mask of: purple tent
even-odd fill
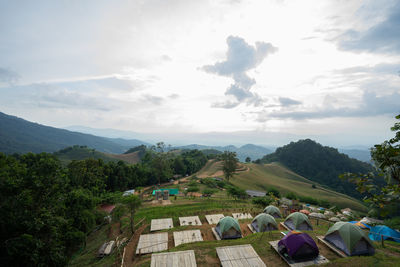
[[[287,254],[290,258],[297,261],[310,260],[316,258],[319,254],[319,250],[316,244],[312,238],[308,234],[295,231],[291,231],[284,237],[278,242],[278,252],[284,255]]]

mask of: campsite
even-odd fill
[[[298,210],[315,211],[319,208],[308,203],[292,201],[284,197],[276,198],[267,206],[257,205],[251,198],[237,199],[230,197],[224,188],[220,188],[210,197],[200,197],[183,194],[182,190],[191,186],[207,187],[201,179],[210,179],[202,173],[210,173],[210,162],[205,168],[195,175],[165,185],[162,189],[178,192],[167,200],[156,200],[153,187],[144,190],[142,207],[135,213],[135,233],[129,239],[125,245],[115,249],[112,255],[98,259],[94,256],[102,242],[129,232],[129,219],[125,216],[104,227],[103,232],[89,237],[87,247],[82,254],[71,262],[70,266],[107,266],[118,261],[124,266],[158,266],[155,261],[176,262],[173,266],[229,266],[243,261],[243,266],[247,266],[245,262],[255,261],[254,266],[288,266],[288,262],[296,265],[292,258],[288,259],[278,251],[278,242],[288,235],[305,235],[305,239],[316,247],[317,257],[308,261],[300,257],[301,267],[319,263],[325,266],[397,266],[400,253],[400,239],[386,239],[383,243],[380,238],[370,239],[364,225],[371,227],[368,223],[359,222],[362,218],[356,216],[363,212],[346,208],[336,212],[322,208],[318,213],[324,217],[310,216],[300,212],[291,212],[293,208]],[[338,217],[344,220],[338,223],[328,219]],[[353,236],[350,241],[345,235],[342,240],[340,234]],[[154,238],[154,241],[144,241],[143,237]],[[298,249],[303,255],[307,249]],[[179,260],[187,264],[178,265]],[[366,251],[359,250],[367,245]],[[120,231],[111,230],[116,226]],[[219,171],[216,167],[215,174]],[[161,239],[161,234],[166,235]],[[251,169],[251,165],[246,166]]]

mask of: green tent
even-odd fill
[[[240,226],[237,220],[229,216],[222,218],[218,223],[215,229],[218,234],[221,238],[222,239],[230,239],[241,238],[242,236]]]
[[[374,255],[374,248],[372,243],[367,234],[361,229],[357,226],[351,223],[347,222],[337,222],[329,229],[324,238],[327,241],[345,253],[350,256],[359,255]]]
[[[179,194],[179,190],[175,188],[171,188],[173,189],[161,189],[153,190],[152,195],[155,195],[155,192],[158,191],[163,191],[161,192],[165,191],[169,191],[169,195],[177,195]]]
[[[275,207],[277,206],[270,205],[266,207],[263,212],[272,216],[275,218],[280,218],[282,217],[280,212],[279,208]]]
[[[290,230],[313,230],[312,226],[307,216],[307,215],[304,214],[299,212],[293,212],[295,213],[291,213],[286,219],[284,223]]]
[[[256,232],[265,232],[269,231],[278,230],[278,226],[273,216],[269,215],[270,214],[261,213],[254,218],[251,224],[253,228]]]

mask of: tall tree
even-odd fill
[[[234,152],[225,151],[221,156],[223,161],[223,170],[225,178],[229,181],[229,179],[233,176],[235,171],[237,167],[238,160],[236,156],[236,153]]]
[[[381,188],[374,183],[375,173],[362,174],[346,173],[341,175],[341,178],[349,180],[357,185],[357,190],[366,195],[364,199],[367,203],[369,203],[372,209],[378,212],[380,216],[395,215],[400,214],[400,207],[399,203],[400,197],[400,122],[396,122],[391,130],[395,132],[395,137],[385,141],[381,144],[375,145],[371,150],[371,156],[378,174],[385,180],[385,184]],[[396,115],[396,119],[400,120],[400,115]]]
[[[134,217],[136,210],[140,207],[141,203],[141,202],[140,198],[136,195],[128,195],[130,196],[126,196],[122,197],[122,202],[128,206],[130,213],[130,225],[132,233],[134,233]]]

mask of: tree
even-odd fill
[[[158,180],[158,185],[162,182],[166,181],[173,176],[173,172],[171,164],[171,156],[170,152],[167,152],[167,148],[165,144],[163,142],[159,142],[155,148],[153,145],[152,149],[155,153],[154,152],[153,158],[151,162],[153,172]]]
[[[229,179],[233,176],[237,166],[238,160],[236,156],[236,153],[234,152],[225,151],[221,156],[223,161],[223,170],[225,178],[229,181]]]
[[[131,232],[134,233],[134,217],[136,210],[140,207],[141,203],[141,202],[140,198],[136,195],[131,195],[125,196],[122,197],[122,202],[126,205],[128,206],[130,213],[130,224]]]
[[[203,196],[209,198],[218,191],[215,189],[209,188],[205,188],[202,192]]]
[[[386,216],[390,213],[393,215],[399,214],[400,186],[400,122],[396,122],[391,130],[395,132],[395,136],[389,140],[387,140],[380,144],[375,145],[371,150],[371,157],[374,163],[374,165],[379,176],[383,177],[385,184],[380,187],[375,183],[376,179],[376,174],[372,172],[365,174],[346,173],[339,176],[343,179],[346,179],[357,185],[357,190],[365,195],[364,201],[370,204],[370,208],[378,212],[382,217]],[[396,119],[400,120],[400,115],[396,115]]]
[[[251,162],[251,158],[250,157],[246,157],[245,161],[246,163],[250,163]]]

